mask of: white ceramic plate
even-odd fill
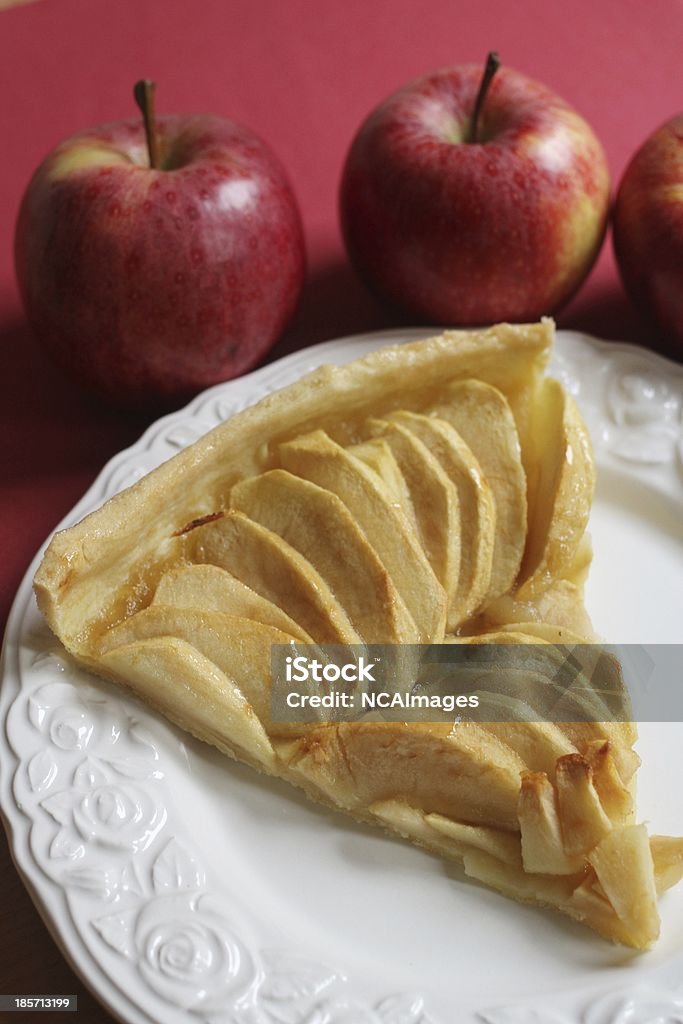
[[[63,658],[36,610],[31,593],[33,563],[19,591],[6,634],[0,704],[0,800],[18,868],[53,934],[81,976],[115,1015],[132,1024],[474,1024],[646,1024],[683,1021],[683,886],[662,900],[663,935],[655,952],[638,957],[555,915],[520,906],[461,878],[458,868],[310,804],[294,790],[232,763],[161,721],[128,696],[76,669]],[[648,352],[560,331],[553,370],[577,398],[593,434],[601,478],[591,526],[596,552],[586,600],[598,630],[610,642],[680,642],[683,605],[683,370]],[[112,460],[64,524],[72,523],[229,415],[323,362],[342,363],[384,344],[426,335],[415,329],[348,338],[310,348],[200,396],[187,409],[160,420],[132,447]],[[681,832],[683,820],[680,792],[683,752],[679,725],[650,725],[641,729],[640,812],[655,831]]]

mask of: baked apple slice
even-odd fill
[[[234,487],[230,495],[231,506],[277,534],[309,561],[328,585],[363,641],[378,643],[417,643],[419,638],[418,630],[389,574],[347,508],[336,494],[283,470],[272,470],[258,476],[247,479]]]
[[[292,637],[275,628],[247,619],[220,612],[184,608],[180,609],[154,604],[107,631],[100,640],[99,655],[105,655],[116,648],[153,638],[176,638],[182,640],[208,659],[236,685],[269,735],[278,735],[278,727],[271,722],[271,688],[263,683],[271,676],[271,645],[289,645],[293,658],[305,651],[310,656],[310,644],[300,649]]]
[[[491,489],[476,459],[457,431],[444,420],[407,411],[393,413],[390,420],[403,426],[417,437],[433,455],[455,487],[458,495],[460,527],[460,561],[458,586],[455,599],[449,607],[447,617],[449,631],[455,630],[480,608],[490,588],[495,536],[495,509]]]
[[[391,493],[394,500],[394,504],[406,519],[413,530],[417,533],[417,524],[412,499],[405,478],[400,469],[394,454],[389,444],[383,438],[373,438],[347,447],[350,454],[363,462],[376,473]]]
[[[510,591],[515,583],[521,564],[527,535],[527,506],[526,479],[521,459],[521,447],[514,418],[507,400],[499,390],[481,381],[468,380],[452,383],[447,390],[447,399],[432,406],[428,412],[452,425],[473,453],[492,492],[495,510],[495,533],[490,585],[484,603]]]
[[[298,640],[312,644],[312,638],[278,606],[258,594],[224,569],[208,564],[179,564],[165,572],[159,581],[151,603],[186,609],[202,609],[247,618],[275,628]]]
[[[516,598],[525,601],[548,589],[553,582],[567,575],[577,555],[588,523],[595,484],[595,472],[589,436],[575,404],[556,380],[547,377],[540,383],[531,411],[531,445],[525,461],[528,483],[529,505],[529,529]]]
[[[317,430],[280,446],[279,455],[282,466],[291,473],[300,476],[337,495],[348,509],[386,569],[417,627],[419,640],[423,642],[439,641],[444,635],[446,616],[446,596],[415,536],[408,521],[394,505],[391,493],[367,466],[330,438],[324,431]]]
[[[368,419],[366,426],[370,432],[390,446],[408,491],[414,516],[414,528],[434,573],[444,589],[447,601],[447,628],[451,628],[456,615],[452,616],[449,609],[457,608],[460,571],[461,524],[459,499],[457,489],[437,459],[412,431],[395,421]]]
[[[98,670],[106,676],[121,682],[163,715],[199,739],[215,746],[223,752],[262,770],[272,772],[276,770],[272,743],[251,705],[236,683],[191,644],[177,637],[163,636],[139,640],[103,651],[97,655]]]
[[[206,562],[225,569],[267,600],[287,610],[287,614],[318,642],[355,644],[361,642],[346,613],[320,575],[304,557],[278,535],[235,509],[222,516],[183,534],[185,554],[193,561]]]

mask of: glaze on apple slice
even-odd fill
[[[417,535],[418,529],[413,502],[404,475],[401,471],[390,445],[383,438],[373,438],[347,447],[348,452],[363,462],[376,473],[394,497],[394,505],[404,516]]]
[[[589,436],[576,406],[557,381],[547,377],[541,382],[531,409],[530,451],[526,455],[529,503],[527,540],[516,597],[520,602],[535,598],[557,580],[570,572],[580,548],[588,522],[595,484],[595,472]]]
[[[526,478],[522,464],[520,443],[514,418],[508,402],[501,392],[487,383],[476,380],[466,380],[453,383],[448,387],[446,400],[430,406],[429,412],[453,426],[471,450],[478,462],[491,489],[495,508],[495,533],[490,585],[483,604],[510,590],[518,575],[526,542],[527,516]]]
[[[361,639],[345,612],[322,577],[304,557],[278,535],[238,511],[231,510],[221,519],[195,529],[187,537],[187,553],[192,560],[213,564],[225,569],[263,597],[282,608],[287,608],[288,613],[316,643],[360,644]]]
[[[164,636],[139,640],[113,648],[98,657],[98,669],[105,675],[133,689],[136,694],[175,723],[199,739],[212,744],[231,757],[237,756],[249,764],[267,771],[275,771],[272,745],[261,723],[236,683],[193,646],[176,637]]]
[[[335,494],[284,470],[276,469],[243,481],[232,489],[230,499],[232,506],[278,535],[307,559],[327,583],[355,629],[364,641],[372,643],[417,643],[419,635],[416,626],[385,568],[347,508]]]
[[[460,507],[457,489],[438,461],[415,434],[399,423],[376,419],[369,419],[365,428],[390,446],[407,487],[414,512],[417,535],[434,572],[446,592],[448,605],[447,629],[456,628],[459,618],[452,610],[457,608],[460,562]]]
[[[514,831],[518,829],[516,810],[520,774],[525,768],[524,761],[508,746],[476,724],[464,721],[454,728],[452,723],[369,722],[340,723],[314,732],[286,747],[276,747],[279,756],[287,761],[289,773],[317,786],[320,792],[334,794],[334,800],[353,812],[363,814],[369,805],[405,794],[425,813],[438,813],[462,821]]]
[[[165,572],[160,580],[152,600],[152,605],[158,604],[180,608],[193,608],[224,613],[249,619],[278,629],[296,639],[306,643],[312,643],[312,638],[289,616],[272,602],[264,598],[224,569],[208,564],[181,564]]]
[[[302,652],[293,637],[277,629],[243,617],[202,609],[152,605],[112,628],[103,636],[100,645],[100,654],[105,654],[118,647],[157,637],[175,637],[192,646],[235,683],[247,700],[268,734],[274,736],[302,733],[306,728],[299,722],[288,724],[272,722],[271,711],[271,645],[289,645],[293,657]],[[327,712],[323,711],[318,715],[322,719]]]
[[[386,569],[417,627],[419,642],[438,642],[444,635],[446,608],[446,596],[406,518],[394,506],[391,493],[377,476],[361,461],[335,442],[323,430],[317,430],[279,446],[279,455],[282,466],[291,473],[315,483],[338,496],[354,518]]]
[[[477,611],[488,594],[491,578],[495,533],[495,509],[491,490],[483,475],[480,465],[457,431],[449,424],[437,418],[404,411],[393,413],[387,418],[411,431],[431,452],[455,486],[458,494],[460,526],[460,566],[458,587],[455,600],[448,611],[449,629],[455,629]]]

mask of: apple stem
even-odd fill
[[[497,51],[490,51],[487,56],[485,67],[483,72],[476,99],[470,127],[469,137],[468,141],[471,143],[478,143],[478,130],[480,117],[490,85],[494,77],[500,66],[500,59]]]
[[[159,138],[157,132],[154,105],[154,99],[156,83],[150,79],[139,80],[135,85],[133,92],[136,103],[142,113],[149,159],[150,167],[157,170],[161,165]]]

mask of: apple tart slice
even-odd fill
[[[659,924],[656,896],[683,876],[683,841],[650,836],[634,815],[635,727],[612,718],[608,700],[596,694],[594,721],[551,722],[511,693],[512,675],[496,667],[481,679],[510,719],[486,722],[325,721],[324,711],[303,723],[278,721],[271,703],[271,645],[309,653],[311,644],[395,644],[397,672],[412,672],[411,644],[522,644],[551,655],[592,639],[582,585],[591,559],[586,532],[595,475],[589,439],[576,407],[558,384],[543,377],[554,331],[551,321],[471,332],[451,332],[414,344],[387,348],[341,367],[323,367],[232,418],[72,528],[54,536],[35,578],[37,601],[55,634],[78,661],[127,687],[179,725],[230,755],[300,787],[313,798],[401,835],[442,856],[459,858],[469,876],[521,901],[545,904],[589,925],[606,937],[644,950],[656,940]],[[564,699],[532,657],[537,692]]]

